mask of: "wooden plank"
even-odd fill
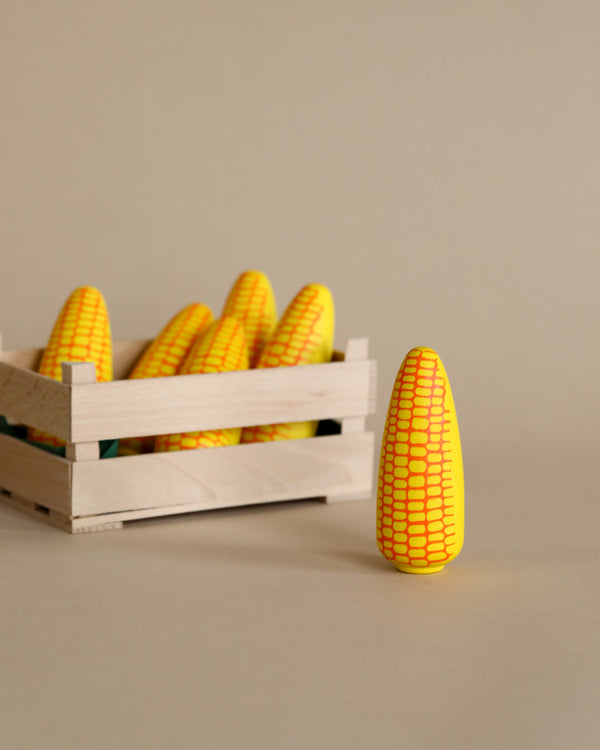
[[[113,342],[113,380],[126,379],[134,365],[147,347],[152,341],[152,339],[144,339],[140,340],[136,340],[117,342]]]
[[[0,365],[0,414],[17,423],[23,423],[40,429],[64,439],[69,438],[70,390],[69,386],[34,372],[19,368],[2,361]]]
[[[375,361],[361,361],[196,375],[133,380],[73,386],[72,401],[72,431],[69,439],[74,442],[88,441],[263,424],[361,416],[371,413],[375,407],[374,401]]]
[[[6,435],[0,434],[0,487],[31,501],[69,516],[71,512],[70,495],[71,463],[65,459]]]
[[[33,349],[9,350],[2,352],[1,360],[7,364],[23,369],[32,370],[37,372],[41,359],[44,350],[39,348]]]
[[[95,363],[91,362],[61,362],[62,381],[68,385],[79,385],[92,383],[96,383],[96,370]],[[66,458],[73,461],[86,460],[99,460],[100,456],[100,448],[98,440],[90,442],[67,442],[65,452]]]
[[[243,507],[260,504],[273,504],[280,501],[276,498],[272,498],[264,502],[240,503],[234,506],[216,506],[208,509],[204,503],[193,503],[182,505],[148,508],[137,510],[101,514],[93,516],[87,516],[72,518],[74,533],[76,533],[80,525],[94,531],[96,526],[105,526],[107,530],[112,530],[111,524],[118,528],[117,524],[123,524],[133,521],[198,512],[221,509],[227,507]],[[329,502],[324,496],[308,497],[289,498],[283,502],[292,502],[306,500],[317,500],[323,502]],[[358,493],[364,498],[370,493]]]
[[[0,494],[0,501],[43,522],[67,532],[72,533],[72,527],[71,520],[65,516],[48,508],[16,495],[8,495]]]
[[[374,439],[373,432],[345,436],[339,435],[307,439],[121,457],[94,462],[77,462],[72,464],[73,480],[73,516],[85,516],[111,512],[122,512],[162,507],[164,513],[172,513],[175,506],[186,506],[198,510],[349,493],[364,493],[366,497],[371,492]]]
[[[125,379],[135,363],[147,346],[151,343],[152,339],[142,339],[138,340],[131,340],[113,343],[113,380]],[[11,350],[3,351],[1,359],[2,361],[13,366],[37,372],[44,348],[29,348],[31,349]]]
[[[124,526],[122,522],[112,518],[100,517],[88,519],[72,519],[60,513],[15,495],[8,496],[0,494],[0,501],[39,520],[63,531],[74,534],[121,529]]]

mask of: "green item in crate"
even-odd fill
[[[20,425],[12,425],[7,422],[6,418],[0,415],[0,434],[8,435],[41,449],[59,456],[65,457],[65,446],[55,446],[47,445],[33,441],[27,440],[27,427]],[[119,442],[117,438],[113,440],[104,440],[99,442],[100,448],[100,458],[112,458],[116,457]]]

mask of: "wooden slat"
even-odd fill
[[[343,436],[339,435],[302,440],[294,440],[122,457],[95,462],[78,462],[73,464],[73,516],[95,515],[106,512],[122,512],[152,508],[162,508],[161,514],[172,513],[175,506],[190,506],[187,510],[198,510],[321,496],[364,493],[367,497],[371,490],[374,440],[373,432]]]
[[[71,515],[70,492],[71,462],[11,437],[0,434],[0,488],[21,496],[29,500],[67,515]]]
[[[0,365],[0,414],[16,422],[33,426],[64,439],[68,439],[69,433],[70,390],[69,386],[34,372],[16,367],[3,361]]]
[[[2,352],[1,360],[7,364],[24,369],[32,370],[37,372],[42,355],[44,350],[39,348],[34,349],[10,350]]]
[[[134,380],[73,386],[72,401],[72,432],[69,440],[74,442],[98,440],[284,422],[363,416],[374,411],[373,386],[375,378],[375,362],[369,361],[275,368],[257,370]]]
[[[142,339],[138,340],[131,340],[113,343],[113,380],[125,379],[135,363],[147,346],[151,343],[152,339]],[[44,350],[42,348],[3,351],[1,360],[6,363],[24,369],[32,370],[37,372]]]
[[[132,521],[206,511],[207,510],[218,510],[221,506],[211,508],[207,508],[204,502],[181,505],[150,508],[112,513],[107,513],[91,516],[83,516],[72,519],[72,533],[79,533],[80,528],[86,531],[105,530],[111,530],[117,528],[128,522]],[[308,500],[316,500],[329,502],[328,498],[320,496],[313,498],[289,498],[285,502]],[[239,504],[225,507],[243,507],[254,504],[262,504],[259,502]],[[277,497],[264,502],[264,504],[270,504],[278,502]],[[361,498],[367,497],[368,493],[363,492],[359,494]]]
[[[142,340],[136,340],[117,342],[113,342],[113,380],[125,379],[139,358],[147,347],[152,341],[152,339],[144,339]]]
[[[122,522],[111,517],[96,517],[80,519],[72,519],[60,513],[15,495],[8,496],[0,495],[0,501],[43,522],[69,533],[76,534],[120,529],[124,526]]]
[[[5,496],[0,494],[0,502],[10,506],[39,520],[67,532],[72,533],[72,525],[71,521],[68,517],[49,509],[34,502],[20,497],[16,495]]]

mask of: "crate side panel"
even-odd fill
[[[198,510],[335,494],[367,493],[371,490],[373,454],[373,433],[362,433],[286,441],[123,457],[94,462],[80,462],[73,464],[73,516],[81,516],[164,507],[166,514],[175,506],[189,505]]]
[[[132,340],[113,342],[113,380],[125,379],[136,362],[153,339],[141,339],[139,340]],[[17,350],[5,350],[0,357],[1,361],[19,368],[30,370],[37,372],[44,351],[43,347]]]
[[[11,437],[0,434],[0,488],[44,506],[70,516],[71,512],[70,495],[70,478],[71,464],[64,459]]]
[[[37,372],[44,351],[41,347],[34,349],[10,350],[2,351],[0,360],[10,365],[20,368],[30,370]]]
[[[152,339],[145,339],[141,340],[135,340],[116,342],[113,343],[113,380],[125,379],[145,350],[152,341]]]
[[[68,386],[34,372],[16,367],[5,362],[0,362],[0,414],[17,422],[38,428],[64,439],[69,439],[70,390]]]
[[[83,385],[72,388],[72,441],[77,442],[253,425],[367,415],[374,410],[371,396],[374,363],[370,361],[289,367],[199,375],[181,375],[169,378],[155,378]]]

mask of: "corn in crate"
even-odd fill
[[[35,446],[11,434],[0,433],[0,491],[2,500],[71,533],[119,528],[128,520],[295,499],[319,498],[331,501],[365,498],[372,494],[374,434],[366,430],[366,417],[375,411],[376,363],[368,358],[367,339],[350,339],[344,352],[334,351],[331,363],[127,380],[127,374],[152,341],[117,342],[113,347],[113,381],[97,383],[95,365],[87,362],[62,363],[62,382],[37,372],[44,349],[4,351],[0,360],[0,413],[10,427],[27,426],[29,434],[47,433],[66,446],[64,457]],[[318,436],[302,439],[247,443],[206,449],[147,453],[100,458],[103,447],[118,439],[309,421],[320,421]]]

